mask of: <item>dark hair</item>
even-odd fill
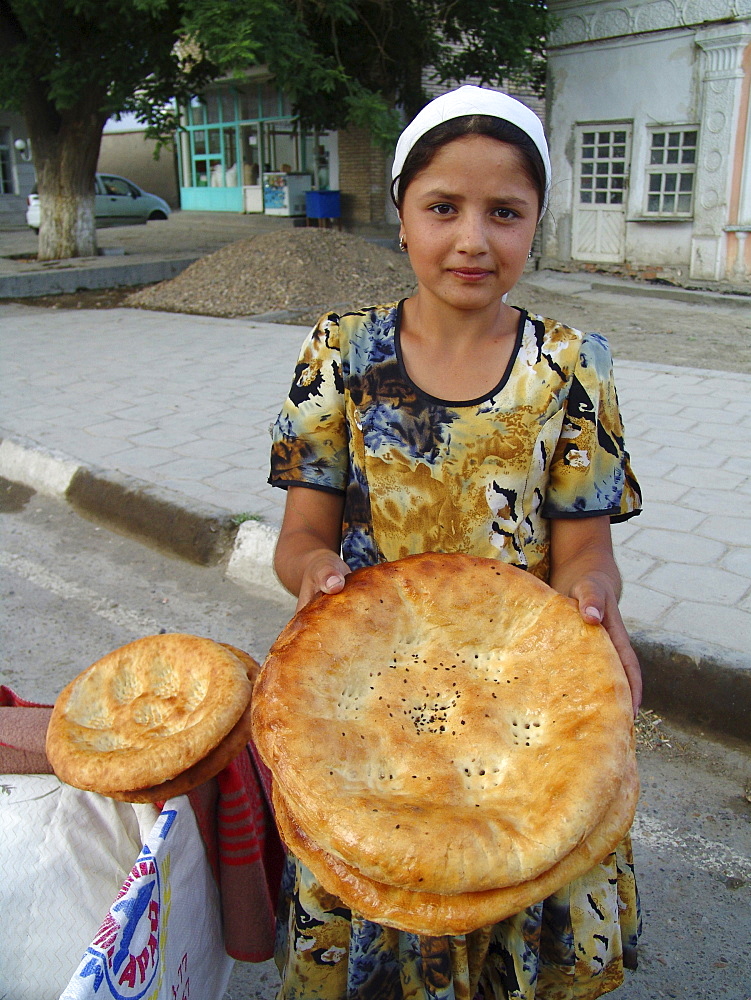
[[[436,125],[417,140],[407,155],[401,172],[393,181],[391,187],[391,198],[398,211],[400,211],[407,188],[417,174],[429,166],[439,149],[453,140],[470,135],[482,135],[516,147],[521,155],[525,172],[537,191],[540,209],[544,202],[547,178],[544,164],[538,148],[528,134],[512,123],[494,116],[477,114],[457,117]]]

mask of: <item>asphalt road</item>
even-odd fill
[[[0,582],[4,612],[0,626],[0,679],[29,700],[52,701],[65,683],[103,654],[135,638],[160,630],[192,632],[235,644],[261,659],[292,611],[291,602],[271,600],[264,593],[241,589],[223,578],[221,567],[201,568],[161,554],[82,519],[63,504],[16,488],[0,488]],[[639,749],[642,796],[633,835],[645,921],[638,971],[615,996],[619,1000],[653,1000],[664,997],[692,1000],[751,1000],[751,746],[723,744],[666,724],[661,732],[671,745]],[[257,966],[237,965],[226,1000],[273,1000],[277,979],[272,962]]]

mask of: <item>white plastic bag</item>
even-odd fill
[[[60,1000],[187,1000],[191,997],[206,1000],[220,1000],[226,989],[234,961],[225,952],[222,936],[219,896],[188,797],[183,795],[166,803],[110,911],[86,952]]]
[[[72,788],[51,775],[11,775],[0,775],[0,996],[15,1000],[133,1000],[219,1000],[224,995],[233,964],[223,945],[219,895],[190,803],[186,795],[169,801],[158,817],[153,805],[136,806]]]
[[[47,774],[0,774],[0,995],[15,1000],[56,1000],[126,877],[158,813],[153,806],[136,806],[80,791]]]

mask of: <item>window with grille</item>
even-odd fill
[[[627,131],[613,130],[583,132],[581,139],[581,153],[579,187],[579,199],[581,204],[620,205],[624,204],[627,178]]]
[[[695,127],[655,129],[650,132],[650,159],[647,172],[646,215],[657,217],[692,217],[693,211],[698,131]]]

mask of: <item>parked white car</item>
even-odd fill
[[[95,174],[95,211],[96,227],[105,227],[145,223],[152,220],[166,220],[172,211],[166,201],[156,195],[146,192],[133,182],[117,175],[105,174]],[[36,233],[40,231],[40,204],[36,184],[27,198],[26,222]]]

